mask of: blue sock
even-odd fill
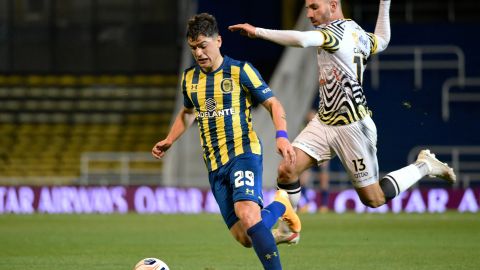
[[[247,233],[250,237],[252,241],[253,247],[258,257],[263,265],[264,269],[269,270],[281,270],[282,268],[280,260],[280,256],[273,236],[270,230],[264,224],[262,220],[256,224],[248,229]]]
[[[277,201],[274,201],[266,207],[261,211],[262,220],[264,224],[267,229],[271,229],[276,222],[277,222],[278,218],[284,214],[285,210],[285,206],[281,203]]]
[[[308,201],[309,203],[309,199],[307,195],[307,189],[304,187],[302,187],[301,190],[301,197],[303,197],[307,203]]]
[[[329,192],[328,190],[321,190],[321,206],[328,206]]]

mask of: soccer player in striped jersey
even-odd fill
[[[273,202],[262,210],[263,205],[262,192],[262,149],[260,141],[252,127],[251,108],[254,103],[259,103],[271,114],[274,127],[277,131],[276,139],[277,151],[283,156],[285,163],[293,165],[295,161],[295,152],[288,139],[286,130],[287,126],[285,114],[283,107],[255,68],[249,63],[236,60],[221,54],[220,49],[222,43],[215,18],[204,12],[191,18],[188,23],[187,32],[187,40],[197,64],[184,71],[181,84],[184,97],[184,107],[178,114],[166,138],[155,145],[152,150],[153,157],[162,158],[170,147],[186,130],[196,118],[200,132],[200,139],[203,150],[203,157],[208,171],[211,188],[225,222],[235,239],[246,247],[253,247],[265,269],[282,269],[278,250],[271,229],[280,217],[289,225],[290,231],[299,232],[301,228],[301,223],[292,206],[285,191],[277,191]]]
[[[422,150],[419,154],[416,162],[408,166],[389,173],[380,180],[376,150],[377,136],[376,127],[371,118],[371,112],[368,106],[362,85],[362,79],[366,64],[369,57],[386,49],[390,39],[390,21],[389,14],[391,0],[380,0],[379,11],[375,32],[371,33],[365,31],[353,20],[345,19],[342,12],[340,0],[306,0],[305,5],[308,17],[315,28],[311,31],[272,30],[255,27],[249,24],[239,24],[228,27],[232,31],[238,31],[252,38],[262,38],[286,46],[318,48],[319,86],[320,103],[317,115],[298,136],[293,143],[298,158],[295,166],[284,163],[279,166],[278,187],[288,191],[292,205],[296,208],[300,194],[300,185],[297,179],[299,174],[316,163],[321,163],[338,155],[347,172],[362,202],[369,207],[379,207],[400,194],[426,175],[442,178],[451,183],[456,182],[456,177],[452,169],[446,164],[441,162],[428,150]],[[295,234],[282,234],[283,229],[275,232],[277,242],[293,242]]]

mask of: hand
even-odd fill
[[[277,152],[282,156],[289,165],[294,165],[296,161],[296,155],[294,150],[288,139],[281,137],[280,137],[276,139],[277,148]]]
[[[257,28],[247,23],[243,23],[245,24],[239,24],[233,25],[228,27],[229,30],[233,32],[238,31],[240,31],[240,34],[247,36],[250,38],[256,38],[256,33],[255,35],[256,29]]]
[[[172,142],[166,139],[164,139],[156,144],[153,148],[152,150],[152,154],[155,158],[160,159],[162,159],[164,156],[166,151],[171,147],[172,143]]]

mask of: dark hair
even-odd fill
[[[217,23],[215,17],[207,13],[202,13],[196,15],[189,19],[187,27],[187,38],[193,40],[197,40],[198,36],[203,35],[207,37],[212,37],[218,34],[218,28]]]

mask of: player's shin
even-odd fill
[[[279,202],[275,201],[263,209],[262,210],[261,212],[262,220],[265,226],[270,230],[277,221],[284,213],[286,209],[286,207],[282,204]]]
[[[264,268],[270,270],[275,270],[282,269],[279,253],[273,236],[269,229],[265,225],[262,220],[248,229],[247,233],[250,237],[252,241],[253,247],[258,257],[262,263]]]
[[[422,166],[422,164],[416,163],[417,164],[412,164],[401,169],[391,172],[384,177],[380,181],[380,185],[385,195],[385,198],[388,202],[410,187],[426,175],[426,171]]]
[[[300,182],[301,181],[297,180],[295,182],[287,184],[284,184],[278,183],[276,188],[285,190],[288,194],[289,199],[291,204],[296,211],[298,204],[301,197],[301,187]]]

